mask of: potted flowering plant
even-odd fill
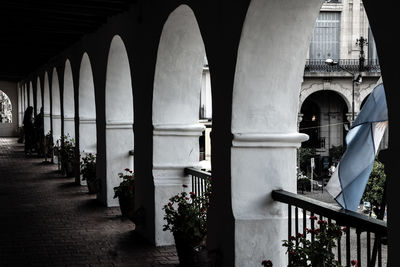
[[[61,158],[61,168],[63,172],[65,172],[66,176],[69,177],[73,176],[74,165],[75,157],[75,142],[74,138],[70,138],[69,134],[63,136],[62,135],[60,141],[61,145],[59,149],[59,154]]]
[[[317,216],[311,216],[310,221],[317,221],[319,228],[314,229],[314,230],[306,228],[306,234],[298,233],[294,236],[292,236],[287,240],[283,240],[283,246],[287,248],[287,252],[289,255],[289,262],[288,267],[343,267],[336,259],[332,249],[336,247],[335,240],[340,239],[342,235],[342,231],[345,232],[346,228],[341,229],[339,225],[322,220],[318,220]],[[264,267],[268,267],[272,266],[272,262],[269,260],[265,260],[261,262]],[[312,242],[307,235],[310,234],[314,234],[314,239]],[[357,261],[352,259],[351,265],[357,267]]]
[[[114,198],[118,198],[122,216],[133,220],[135,205],[135,181],[133,171],[128,168],[126,168],[123,173],[118,173],[118,175],[122,180],[119,186],[114,187]]]
[[[94,194],[98,192],[99,190],[99,181],[97,177],[96,176],[96,155],[93,153],[86,153],[86,155],[82,157],[81,156],[80,169],[80,173],[82,176],[82,180],[86,180],[88,186],[89,194]]]
[[[207,212],[209,205],[210,187],[209,182],[204,194],[197,196],[194,192],[187,193],[184,189],[181,193],[174,196],[169,199],[169,203],[164,206],[165,216],[166,224],[162,226],[164,231],[170,230],[173,233],[176,247],[180,263],[180,266],[206,266],[209,261],[207,255],[205,248],[207,229]],[[183,184],[183,188],[187,188],[187,186]]]

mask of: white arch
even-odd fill
[[[122,39],[118,36],[114,36],[111,42],[108,58],[106,82],[106,181],[103,181],[106,191],[102,193],[105,200],[108,206],[118,206],[117,199],[113,199],[114,191],[112,189],[120,183],[120,179],[117,174],[123,171],[126,167],[133,169],[133,158],[129,155],[129,151],[134,149],[133,122],[133,101],[131,75],[128,57],[126,49]]]
[[[64,76],[63,102],[64,120],[64,135],[68,134],[71,138],[75,138],[75,124],[74,120],[75,116],[74,99],[74,90],[72,72],[70,61],[67,59],[65,63]]]
[[[39,113],[42,106],[42,93],[41,88],[40,77],[37,77],[36,95],[36,112]]]
[[[23,84],[19,83],[18,84],[18,108],[19,110],[18,115],[19,113],[18,121],[18,125],[19,127],[23,126],[24,107],[24,101],[23,88]]]
[[[79,79],[79,143],[81,155],[83,152],[92,153],[96,153],[97,149],[96,121],[96,112],[95,91],[92,70],[90,60],[87,53],[84,53],[81,61]]]
[[[299,113],[305,100],[312,94],[316,92],[321,91],[327,90],[332,91],[338,94],[344,101],[349,112],[351,109],[351,91],[346,88],[341,87],[340,84],[333,84],[328,88],[324,88],[324,86],[323,82],[321,83],[314,83],[309,87],[303,90],[301,90],[299,102]]]
[[[162,231],[163,219],[164,214],[162,208],[163,203],[167,203],[169,197],[181,191],[181,185],[188,182],[183,170],[186,167],[199,166],[199,137],[204,130],[204,126],[199,123],[199,114],[201,83],[205,53],[205,48],[196,18],[192,10],[186,5],[181,5],[170,14],[164,25],[159,44],[155,72],[153,98],[153,124],[154,128],[153,137],[153,175],[155,188],[155,241],[155,245],[168,245],[174,242],[172,234]]]
[[[46,71],[44,75],[44,85],[43,100],[43,104],[44,124],[44,134],[46,135],[51,129],[51,124],[50,119],[51,121],[50,113],[51,115],[50,96],[50,92],[49,81],[48,72]]]
[[[252,0],[246,15],[239,46],[234,83],[232,105],[232,132],[234,136],[231,153],[231,190],[232,208],[235,226],[235,265],[240,266],[259,266],[258,258],[251,255],[259,255],[272,260],[277,267],[287,265],[287,259],[280,241],[286,237],[287,225],[287,208],[272,201],[270,193],[273,189],[279,188],[296,193],[296,147],[308,137],[297,132],[297,124],[299,93],[304,71],[304,66],[315,22],[323,1],[319,0],[302,1],[288,0]],[[224,221],[219,222],[214,219],[213,223],[220,223],[220,228],[224,228]],[[258,245],[248,247],[249,243]],[[263,233],[262,235],[248,233]],[[274,233],[273,237],[268,233]]]
[[[52,76],[51,96],[52,101],[51,110],[52,110],[51,114],[52,120],[53,140],[55,144],[61,137],[61,119],[60,90],[58,76],[56,68],[54,66]]]
[[[24,103],[24,112],[29,105],[28,92],[27,85],[25,82],[23,86]]]
[[[34,83],[30,82],[29,91],[29,106],[35,107],[34,106],[34,102],[35,104],[34,99],[33,84]]]

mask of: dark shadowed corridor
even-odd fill
[[[16,138],[0,138],[0,266],[174,266],[178,262],[174,246],[156,248],[144,242],[134,231],[135,226],[131,221],[121,219],[119,208],[107,208],[100,205],[96,200],[94,195],[88,195],[86,186],[79,186],[74,183],[74,178],[65,178],[58,173],[56,164],[43,164],[43,158],[25,158],[23,150],[23,144],[18,144]]]

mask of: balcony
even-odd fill
[[[338,65],[333,66],[327,65],[323,59],[307,59],[306,62],[304,72],[306,76],[306,74],[321,73],[335,73],[340,75],[340,73],[347,73],[343,71]],[[362,72],[370,73],[373,77],[375,73],[380,75],[381,70],[380,69],[379,61],[376,59],[369,59],[364,61],[364,65],[362,68]],[[340,59],[338,61],[340,66],[352,72],[359,72],[359,59]]]

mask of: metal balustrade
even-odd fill
[[[204,171],[194,168],[185,168],[185,175],[190,175],[191,181],[192,190],[196,195],[200,196],[204,194],[209,183],[211,178],[211,172],[208,172]]]
[[[360,65],[360,59],[342,59],[338,60],[339,66],[337,65],[332,66],[325,63],[325,60],[319,59],[307,59],[305,66],[305,72],[343,72],[340,66],[348,70],[352,72],[358,72],[360,68],[359,63]],[[363,66],[361,70],[364,72],[381,72],[379,62],[377,59],[369,59],[365,60]]]
[[[333,222],[338,225],[346,227],[345,236],[345,243],[346,257],[345,262],[346,266],[350,267],[352,258],[351,253],[351,236],[350,231],[352,227],[356,234],[356,258],[358,263],[358,267],[365,266],[375,266],[377,256],[377,266],[382,267],[382,243],[387,239],[387,222],[372,218],[356,212],[348,211],[327,203],[308,198],[304,196],[281,190],[274,190],[271,197],[276,201],[288,204],[288,241],[292,235],[293,227],[296,234],[301,232],[306,236],[307,218],[310,216],[317,216],[320,220],[327,219],[329,223]],[[342,264],[343,258],[341,238],[337,239],[337,250],[335,254],[340,264]],[[361,235],[364,231],[366,234],[367,247],[362,250],[366,250],[366,258],[362,256]],[[311,229],[315,227],[313,219],[309,224]],[[294,228],[292,224],[293,208],[294,210]],[[311,231],[311,240],[314,239],[313,231]],[[302,229],[299,229],[299,222],[302,222]],[[303,217],[299,219],[299,215],[300,211]],[[373,240],[372,239],[371,234],[375,234]],[[372,241],[374,243],[372,248]]]

